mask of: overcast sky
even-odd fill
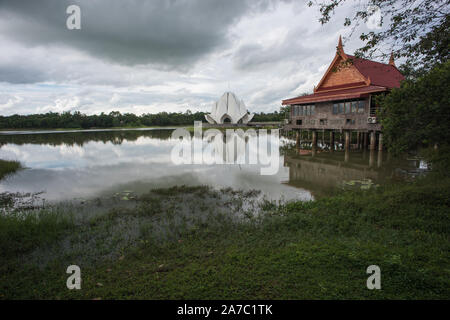
[[[232,0],[87,0],[83,1],[69,0],[0,0],[0,115],[71,111],[79,110],[87,115],[115,110],[139,114],[161,112],[210,111],[211,105],[226,91],[232,91],[245,102],[250,111],[255,112],[279,110],[281,100],[312,91],[334,56],[339,35],[343,34],[345,51],[350,54],[362,44],[355,35],[350,39],[345,38],[350,32],[343,27],[343,18],[351,13],[353,4],[348,4],[339,10],[330,24],[320,26],[318,9],[306,7],[306,1]],[[81,30],[68,30],[66,9],[71,3],[81,7]]]

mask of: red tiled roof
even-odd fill
[[[349,99],[356,98],[365,97],[370,93],[387,91],[392,88],[398,88],[404,77],[396,67],[394,63],[392,54],[389,64],[381,63],[345,54],[343,48],[341,37],[339,37],[337,51],[332,63],[318,85],[313,94],[287,99],[282,101],[282,105],[328,101]],[[349,77],[348,81],[344,81],[336,85],[329,87],[323,87],[322,83],[330,71],[332,66],[339,62],[339,58],[346,60],[348,59],[364,78],[358,80],[353,77]]]
[[[317,92],[313,94],[298,97],[290,99],[283,100],[282,103],[283,105],[298,104],[316,102],[332,101],[349,99],[366,97],[368,93],[388,91],[388,88],[381,86],[369,85],[371,86],[367,86],[356,88],[344,89],[325,92]]]
[[[400,72],[395,66],[389,64],[385,64],[361,58],[357,58],[353,56],[347,54],[347,57],[352,60],[354,65],[363,76],[370,79],[372,85],[383,86],[389,88],[400,87],[400,82],[404,80],[404,76]]]

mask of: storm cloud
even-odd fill
[[[265,10],[271,6],[270,0],[207,0],[153,0],[149,1],[135,0],[98,0],[94,1],[60,0],[41,0],[35,1],[15,0],[13,1],[2,1],[0,5],[0,30],[15,40],[31,46],[42,45],[61,45],[68,46],[87,52],[93,56],[108,59],[114,62],[131,65],[140,64],[153,64],[168,68],[186,68],[214,49],[227,46],[227,29],[237,23],[242,16],[254,14]],[[82,30],[76,31],[66,29],[66,8],[73,3],[81,8]]]

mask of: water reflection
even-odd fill
[[[295,145],[295,141],[286,137],[281,137],[279,161],[279,169],[276,175],[261,175],[262,164],[252,164],[251,158],[259,157],[261,152],[256,141],[257,135],[239,132],[228,137],[220,132],[205,139],[191,135],[203,148],[201,156],[193,147],[193,157],[202,156],[204,161],[200,164],[186,164],[176,165],[171,160],[171,151],[180,140],[171,138],[172,129],[168,130],[122,130],[108,131],[27,133],[0,135],[0,158],[20,160],[26,168],[0,182],[0,192],[34,192],[45,191],[44,197],[49,201],[107,196],[125,190],[142,193],[152,188],[170,187],[176,185],[208,185],[219,188],[226,187],[246,190],[257,189],[262,191],[262,195],[273,200],[285,199],[308,200],[328,194],[344,181],[370,179],[379,184],[391,179],[402,178],[426,169],[426,165],[418,159],[391,159],[390,155],[375,151],[341,151],[329,152],[325,141],[319,140],[317,148],[307,144],[305,148],[289,148],[288,145]],[[224,164],[215,164],[216,157],[220,158]],[[236,139],[236,144],[227,144],[231,139]]]
[[[296,152],[285,155],[284,159],[286,167],[289,167],[289,185],[305,188],[311,191],[315,198],[326,195],[346,181],[365,181],[369,180],[376,184],[381,184],[394,179],[403,179],[424,173],[420,166],[421,159],[390,159],[390,155],[381,151],[370,150],[356,151],[329,152],[314,148],[308,149],[301,149],[297,148]]]
[[[309,191],[284,184],[289,178],[289,169],[284,167],[282,155],[279,161],[280,167],[277,174],[272,176],[261,176],[260,171],[261,165],[239,164],[196,164],[174,165],[170,159],[171,151],[178,140],[170,138],[173,130],[124,130],[120,131],[43,133],[12,135],[0,135],[0,158],[20,160],[26,168],[0,182],[0,192],[32,192],[45,191],[44,197],[48,200],[54,201],[78,198],[88,198],[111,195],[118,191],[131,190],[137,193],[147,192],[151,188],[159,188],[177,185],[210,185],[217,188],[228,187],[246,190],[257,189],[262,191],[262,195],[272,200],[287,199],[309,200],[312,196]],[[243,139],[248,156],[257,150],[252,149],[251,136]],[[243,148],[239,147],[232,158],[227,158],[226,153],[222,154],[225,160],[238,160]],[[208,143],[214,148],[214,138]]]
[[[30,131],[26,131],[15,134],[11,132],[0,132],[0,147],[7,144],[23,145],[26,144],[34,144],[56,146],[64,145],[69,146],[78,146],[82,147],[85,143],[92,142],[101,142],[105,143],[109,142],[115,145],[120,145],[125,141],[129,142],[136,141],[140,138],[154,138],[160,140],[168,140],[171,135],[172,129],[163,130],[155,129],[144,129],[127,130],[120,129],[116,130],[99,130],[61,131],[57,132],[53,131],[40,131],[34,132]]]

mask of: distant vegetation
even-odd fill
[[[72,113],[68,112],[59,113],[51,112],[43,114],[22,115],[0,116],[0,129],[46,129],[69,128],[83,128],[81,129],[96,128],[129,127],[160,126],[192,125],[194,121],[201,121],[205,122],[204,112],[197,112],[193,113],[188,110],[183,113],[174,113],[162,112],[155,114],[143,114],[139,116],[131,113],[125,113],[123,114],[118,111],[113,111],[108,114],[102,113],[99,115],[87,115],[77,111]],[[252,121],[281,121],[285,115],[276,111],[273,113],[256,113]]]
[[[61,132],[58,134],[47,135],[35,134],[22,134],[18,135],[8,134],[0,135],[0,147],[8,143],[17,145],[34,144],[56,146],[64,145],[71,146],[82,146],[88,142],[101,142],[105,143],[110,142],[116,145],[120,145],[124,141],[136,141],[139,137],[154,138],[161,140],[166,140],[170,138],[172,131],[168,130],[118,130],[116,131],[92,131],[81,134],[78,132]]]

